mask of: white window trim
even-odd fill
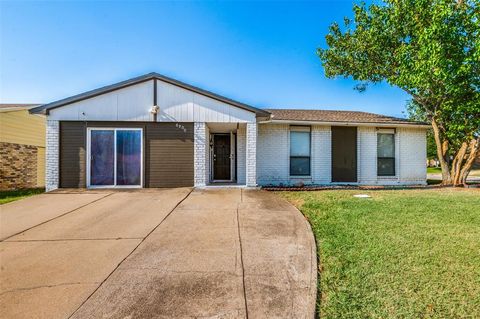
[[[312,160],[313,155],[312,148],[312,128],[313,127],[309,126],[289,125],[288,136],[288,171],[289,179],[292,180],[296,180],[303,179],[308,180],[308,179],[312,180],[313,173],[312,170],[313,169]],[[310,135],[310,156],[309,154],[310,162],[310,174],[306,175],[291,175],[291,153],[290,155],[291,149],[291,136],[290,136],[292,131],[295,132],[308,132]]]
[[[87,144],[86,173],[86,184],[87,188],[95,189],[108,188],[143,188],[144,172],[143,166],[144,162],[144,153],[143,146],[144,142],[143,137],[143,128],[127,128],[105,127],[87,127]],[[117,145],[116,141],[117,131],[123,131],[126,130],[141,131],[141,159],[140,168],[141,172],[140,177],[140,185],[117,185]],[[114,132],[114,185],[91,185],[91,163],[91,132],[96,130],[108,130]]]
[[[399,155],[398,150],[399,152],[398,132],[394,128],[390,129],[386,128],[377,128],[375,135],[376,145],[375,151],[376,155],[375,160],[375,169],[377,180],[394,181],[399,180]],[[385,176],[378,175],[378,134],[392,134],[394,137],[394,148],[395,160],[394,165],[395,175]]]

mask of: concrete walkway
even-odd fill
[[[307,222],[294,207],[270,193],[255,190],[227,189],[203,190],[171,189],[113,192],[109,191],[47,194],[0,206],[1,235],[4,241],[0,243],[1,280],[0,311],[5,317],[26,318],[271,318],[312,318],[314,313],[316,285],[316,256],[314,239]]]

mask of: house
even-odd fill
[[[262,109],[250,106],[155,73],[151,73],[125,81],[34,108],[31,113],[47,115],[47,168],[46,189],[90,187],[167,187],[193,186],[200,187],[212,184],[265,185],[326,184],[357,184],[382,185],[426,184],[426,124],[402,119],[362,112],[308,110]]]
[[[45,117],[36,115],[29,114],[29,109],[39,104],[0,104],[0,190],[8,190],[30,188],[40,188],[45,186]]]
[[[473,169],[480,169],[480,152],[479,152],[476,157],[474,162],[472,166]]]

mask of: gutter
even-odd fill
[[[415,123],[410,124],[404,123],[385,123],[363,122],[351,122],[319,121],[283,120],[268,120],[266,121],[259,121],[258,124],[282,124],[305,125],[314,125],[337,126],[350,126],[373,127],[398,127],[419,128],[429,129],[432,126],[425,123]]]

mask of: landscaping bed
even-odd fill
[[[309,191],[332,190],[401,190],[428,189],[453,188],[453,186],[441,186],[441,180],[427,180],[427,185],[391,185],[387,186],[375,185],[310,185],[297,186],[287,185],[282,186],[274,185],[270,185],[262,186],[262,189],[269,191]],[[466,188],[480,188],[480,183],[473,182],[467,184]]]

